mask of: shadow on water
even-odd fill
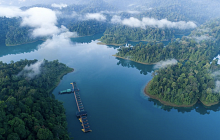
[[[0,45],[0,49],[1,49],[0,53],[0,57],[7,55],[15,54],[28,53],[33,51],[38,50],[38,45],[39,45],[44,41],[39,41],[32,43],[28,44],[24,44],[15,46],[6,46],[3,41],[2,43],[1,41]]]
[[[146,65],[142,64],[132,61],[124,59],[118,58],[117,57],[115,58],[120,61],[117,62],[117,65],[122,65],[120,66],[131,68],[129,67],[134,68],[135,68],[139,70],[140,72],[140,74],[147,75],[147,74],[152,72],[153,68],[154,65]]]
[[[154,106],[160,109],[164,109],[162,110],[169,112],[174,109],[175,110],[176,110],[181,113],[185,113],[190,112],[194,110],[198,113],[202,115],[207,115],[211,113],[211,111],[212,111],[216,112],[220,110],[220,103],[212,106],[210,107],[204,106],[201,102],[197,102],[194,106],[190,107],[173,107],[164,105],[157,100],[156,99],[148,98],[149,101],[154,103]]]

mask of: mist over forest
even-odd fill
[[[180,0],[170,0],[166,1],[158,0],[153,0],[145,1],[139,0],[134,2],[132,1],[118,1],[112,0],[108,1],[102,0],[66,1],[45,1],[43,2],[26,0],[12,1],[8,1],[0,0],[0,16],[8,19],[0,19],[7,23],[13,25],[9,27],[3,26],[0,29],[2,38],[6,45],[22,44],[20,42],[33,42],[34,40],[45,39],[54,35],[54,34],[59,35],[68,32],[68,36],[77,36],[92,35],[98,33],[110,34],[110,32],[114,34],[114,36],[104,36],[101,38],[102,42],[109,44],[122,44],[130,40],[165,40],[173,38],[174,34],[188,33],[205,22],[218,17],[220,2],[216,1],[209,1],[205,0],[199,1],[192,0],[188,1]],[[157,32],[164,32],[162,36],[151,37],[153,36],[144,37],[146,36],[143,34],[147,34]],[[127,30],[131,30],[136,37],[132,36],[131,38]],[[121,28],[125,28],[127,29],[117,33]],[[117,38],[117,40],[113,40],[113,38]],[[137,32],[133,30],[138,30]]]
[[[52,91],[58,84],[62,76],[74,70],[66,65],[55,60],[50,62],[43,57],[54,56],[50,58],[62,57],[69,64],[78,66],[77,73],[73,76],[80,75],[83,68],[87,73],[91,72],[89,67],[93,64],[95,76],[102,80],[99,76],[101,72],[110,72],[104,70],[109,69],[113,71],[114,76],[104,76],[110,78],[116,78],[108,80],[117,81],[122,76],[131,78],[137,78],[132,75],[124,75],[123,70],[130,68],[127,72],[134,68],[140,71],[141,76],[147,76],[144,84],[148,83],[144,89],[134,89],[134,91],[141,91],[150,98],[157,100],[163,104],[174,107],[191,107],[198,103],[207,106],[219,105],[220,97],[220,66],[219,61],[220,47],[220,0],[214,0],[123,0],[68,0],[64,1],[52,0],[0,0],[0,48],[2,49],[1,56],[19,53],[22,57],[30,53],[37,54],[40,49],[42,54],[38,54],[41,60],[21,60],[17,62],[12,61],[8,64],[0,61],[0,139],[40,139],[44,140],[49,139],[63,139],[67,140],[71,139],[68,133],[65,110],[62,103],[58,102],[52,92]],[[87,55],[92,58],[91,61],[95,61],[102,56],[103,62],[107,60],[110,63],[118,61],[114,71],[108,67],[114,64],[107,64],[103,67],[92,63],[88,65]],[[123,98],[124,102],[132,100],[132,103],[136,103],[133,99],[133,92],[131,98]],[[27,48],[29,43],[38,44],[32,48]],[[95,81],[92,76],[88,76],[88,81]],[[88,54],[98,51],[93,57]],[[148,100],[144,100],[140,105],[145,105]],[[125,67],[124,68],[117,71],[119,65]],[[112,82],[119,85],[111,87],[120,88],[120,84]],[[105,99],[96,98],[105,103]],[[133,120],[138,113],[134,113]],[[25,43],[27,46],[20,49]],[[83,126],[82,131],[87,131]],[[75,42],[78,38],[81,42]],[[108,54],[113,51],[116,54]],[[84,61],[76,57],[82,57]],[[133,82],[139,78],[127,82]],[[99,36],[93,40],[95,35]],[[72,52],[71,56],[66,54]],[[115,56],[117,59],[110,59]],[[78,52],[81,48],[85,49]],[[105,87],[100,84],[99,87]],[[126,108],[127,111],[132,108]],[[151,115],[154,115],[150,109]],[[94,102],[98,102],[95,98]],[[74,90],[67,90],[73,92]],[[144,117],[140,115],[137,117]]]

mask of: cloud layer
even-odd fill
[[[21,26],[29,26],[34,28],[33,32],[33,36],[35,37],[42,36],[47,36],[55,34],[57,34],[61,31],[60,30],[57,26],[56,27],[57,21],[56,13],[55,12],[51,10],[46,8],[34,7],[35,8],[31,8],[24,12],[24,15],[26,15],[22,17],[22,21]]]
[[[34,7],[29,9],[25,11],[23,11],[16,7],[0,7],[0,16],[5,16],[9,18],[16,17],[21,17],[22,19],[21,26],[28,26],[33,28],[33,32],[32,33],[33,37],[52,36],[55,34],[58,34],[62,32],[62,29],[57,27],[56,25],[57,23],[57,19],[56,12],[51,10],[52,9],[38,7]]]
[[[216,80],[218,81],[215,81],[215,88],[213,90],[214,93],[219,93],[220,91],[220,80]],[[220,77],[220,71],[216,71],[211,74],[213,78],[214,77],[215,79],[219,79]]]
[[[202,36],[193,36],[188,38],[196,39],[194,40],[198,42],[211,39],[215,39],[214,38],[204,35],[200,35]]]
[[[160,28],[169,28],[184,29],[188,29],[195,28],[198,26],[193,22],[192,21],[186,22],[185,21],[173,22],[169,21],[166,19],[159,20],[152,18],[145,17],[140,20],[136,18],[132,17],[125,19],[122,20],[120,16],[116,16],[116,15],[112,17],[111,22],[114,23],[118,23],[132,27],[137,27],[146,28],[146,26],[148,26]]]
[[[41,67],[43,63],[44,65],[44,61],[43,60],[41,61],[37,61],[36,63],[29,65],[31,66],[26,65],[24,68],[17,76],[24,76],[28,78],[32,79],[41,73]]]
[[[76,37],[78,35],[74,32],[64,32],[58,35],[52,35],[54,36],[50,39],[47,39],[44,43],[39,46],[39,48],[43,48],[54,49],[54,48],[56,49],[62,47],[68,47],[72,45],[72,42],[70,38],[72,37]]]
[[[11,7],[13,6],[9,7],[4,7],[0,6],[0,16],[3,17],[4,17],[4,16],[9,18],[22,16],[24,14],[21,9],[20,9],[17,7]]]
[[[106,18],[103,14],[99,13],[87,13],[85,16],[86,19],[89,20],[91,19],[99,21],[105,21],[106,19]]]
[[[155,66],[154,65],[154,69],[165,68],[168,66],[173,65],[175,65],[179,62],[175,59],[171,59],[169,60],[157,62]]]
[[[58,4],[54,3],[50,5],[52,6],[52,7],[61,9],[67,7],[67,4],[62,4],[64,3]]]
[[[215,83],[215,87],[213,91],[216,93],[219,93],[220,91],[220,81],[218,79]]]

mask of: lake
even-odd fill
[[[1,50],[0,55],[0,60],[9,64],[11,60],[18,61],[21,59],[41,59],[53,60],[57,59],[68,66],[74,68],[75,71],[64,76],[57,88],[55,88],[53,92],[55,96],[59,101],[63,102],[66,112],[68,124],[68,129],[70,136],[77,140],[148,140],[193,140],[197,139],[202,140],[214,140],[220,137],[219,129],[220,109],[220,105],[216,105],[211,107],[205,107],[200,103],[190,108],[176,108],[164,106],[157,101],[149,98],[143,94],[143,90],[146,84],[152,79],[153,65],[145,65],[111,56],[117,52],[117,47],[102,45],[98,45],[96,39],[100,38],[101,34],[96,35],[71,39],[71,43],[57,47],[41,47],[43,42],[39,41],[34,43],[10,47],[0,45]],[[92,132],[87,133],[83,133],[81,124],[75,115],[77,109],[74,96],[73,94],[62,95],[58,95],[58,92],[71,87],[70,83],[74,81],[76,82],[79,88],[82,101],[85,109],[88,113],[88,118]]]

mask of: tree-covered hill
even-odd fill
[[[166,68],[162,68],[156,71],[155,70],[155,75],[152,80],[147,86],[146,91],[150,96],[159,100],[169,105],[186,106],[193,105],[199,100],[206,105],[212,105],[218,103],[220,98],[220,93],[218,87],[218,83],[219,79],[212,73],[218,73],[220,69],[220,65],[217,64],[217,60],[213,60],[216,55],[220,52],[220,48],[219,46],[220,42],[219,38],[220,32],[219,33],[220,27],[219,20],[213,20],[199,27],[192,32],[189,36],[178,39],[172,42],[165,46],[161,43],[157,43],[139,44],[133,47],[121,47],[116,55],[117,56],[129,59],[135,61],[146,63],[154,63],[172,58],[176,59],[179,61],[177,65],[169,66]],[[199,41],[198,39],[202,37]],[[206,36],[205,38],[202,36]]]
[[[148,27],[146,29],[129,27],[130,26],[117,25],[119,26],[112,26],[106,29],[104,33],[104,37],[103,35],[100,40],[101,41],[106,44],[124,44],[129,41],[162,41],[169,40],[173,38],[174,38],[174,30],[167,29],[163,29]]]
[[[65,65],[56,61],[49,62],[46,60],[42,64],[40,68],[41,73],[31,78],[26,74],[29,73],[33,74],[35,71],[28,70],[21,74],[19,74],[25,67],[29,67],[33,64],[37,62],[37,60],[21,60],[17,62],[12,62],[8,64],[0,62],[0,103],[0,139],[5,140],[16,140],[25,139],[30,140],[37,139],[41,140],[70,139],[67,130],[67,123],[64,109],[62,103],[56,100],[53,94],[51,94],[52,89],[56,86],[62,76],[67,73],[73,70]]]
[[[0,17],[0,41],[5,43],[8,46],[12,46],[22,44],[33,42],[39,40],[39,38],[33,38],[31,35],[31,31],[30,33],[31,28],[26,26],[22,27],[20,25],[21,19],[19,18],[12,18]]]

